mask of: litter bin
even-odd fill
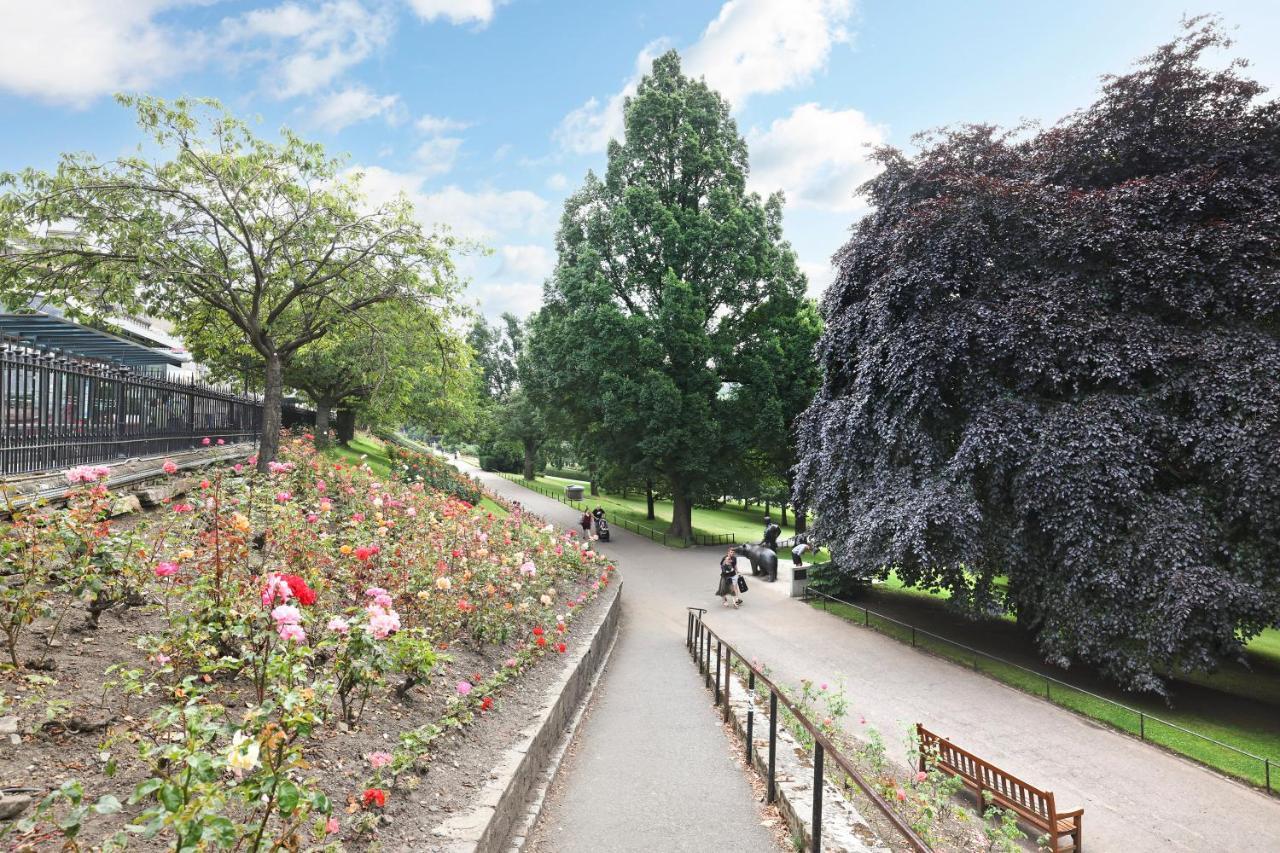
[[[583,499],[584,495],[584,488],[580,485],[569,485],[565,487],[566,498],[570,500],[579,501]]]

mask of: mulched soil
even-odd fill
[[[366,756],[373,751],[392,749],[400,732],[437,720],[460,679],[478,681],[502,666],[514,648],[494,647],[478,650],[453,646],[445,654],[431,683],[415,688],[407,702],[398,701],[391,692],[375,693],[355,727],[326,725],[310,740],[305,753],[342,823],[340,841],[347,849],[433,850],[431,830],[454,812],[467,811],[501,756],[542,705],[545,692],[568,664],[568,656],[547,655],[495,695],[495,707],[464,729],[441,736],[415,772],[403,774],[378,819],[379,829],[372,835],[358,832],[353,806],[370,771]],[[57,668],[51,671],[21,670],[0,673],[4,704],[0,717],[16,717],[17,732],[0,732],[0,788],[28,790],[36,800],[66,780],[82,779],[89,802],[108,792],[125,802],[135,785],[148,776],[128,738],[160,703],[157,696],[129,697],[103,686],[117,676],[107,673],[113,667],[146,668],[150,666],[133,641],[141,635],[160,632],[165,618],[159,605],[151,605],[104,613],[96,630],[85,625],[80,612],[73,608],[53,649],[46,646],[49,623],[35,624],[20,647],[22,660],[51,658]],[[585,642],[604,615],[603,596],[594,597],[578,611],[568,638]],[[80,840],[90,845],[123,825],[122,815],[89,818]],[[245,705],[245,697],[230,689],[220,699],[230,707]],[[134,839],[129,849],[164,849],[165,845]],[[118,762],[118,771],[109,779],[104,772],[108,754]],[[58,842],[50,838],[24,849],[57,849]],[[124,815],[138,814],[143,807],[126,805]],[[8,839],[0,841],[0,849],[19,849]]]

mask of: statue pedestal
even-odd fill
[[[807,572],[808,566],[794,566],[789,556],[779,560],[777,585],[787,589],[790,597],[799,599],[805,595],[805,590],[808,584]]]

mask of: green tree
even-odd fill
[[[259,466],[265,467],[277,452],[285,369],[296,353],[366,308],[384,302],[447,298],[456,288],[447,239],[425,236],[404,199],[370,210],[363,208],[357,180],[342,175],[340,162],[285,129],[278,144],[261,139],[214,101],[131,97],[118,98],[135,112],[149,147],[135,155],[101,163],[88,154],[64,154],[52,174],[32,169],[0,176],[0,184],[9,187],[0,204],[0,295],[19,302],[38,294],[79,311],[107,302],[180,320],[200,305],[220,315],[238,330],[262,366],[265,407]],[[69,222],[71,230],[50,230]]]
[[[782,238],[782,199],[779,193],[766,200],[746,191],[747,150],[724,100],[703,83],[682,75],[678,56],[672,51],[659,58],[625,107],[625,140],[610,142],[605,180],[589,174],[583,187],[567,200],[558,237],[558,264],[530,333],[530,388],[556,432],[574,430],[612,464],[665,481],[674,502],[671,534],[689,537],[693,501],[708,494],[722,467],[747,451],[734,420],[764,401],[722,394],[727,382],[754,387],[748,371],[759,368],[743,351],[751,337],[792,322],[805,287],[792,250]]]

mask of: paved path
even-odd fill
[[[778,853],[770,831],[761,826],[761,810],[745,773],[731,756],[731,746],[711,705],[711,697],[684,649],[686,593],[669,588],[649,567],[657,555],[632,536],[600,548],[617,559],[625,581],[618,641],[532,838],[532,849],[541,853],[613,853],[617,851],[734,851],[738,853]],[[577,512],[497,477],[480,473],[486,484],[559,525],[576,527]]]
[[[652,666],[631,676],[643,683],[611,688],[635,694],[637,703],[661,703],[657,680],[676,683],[694,669],[683,655],[685,605],[709,606],[708,622],[746,655],[759,658],[785,682],[796,684],[802,678],[833,682],[842,676],[852,705],[846,723],[857,735],[861,716],[882,733],[893,756],[905,762],[904,733],[909,724],[921,722],[1020,777],[1054,791],[1061,807],[1085,807],[1085,838],[1092,850],[1144,853],[1148,851],[1217,851],[1273,853],[1280,850],[1280,801],[1202,767],[960,667],[786,597],[779,584],[753,583],[742,610],[722,610],[713,598],[718,552],[707,549],[669,550],[614,527],[614,542],[601,549],[617,556],[625,572],[627,595],[644,606],[632,609],[620,640],[652,647]],[[572,524],[576,512],[493,475],[483,475],[493,488],[516,498],[559,523]],[[662,643],[673,644],[676,654],[663,653]]]

